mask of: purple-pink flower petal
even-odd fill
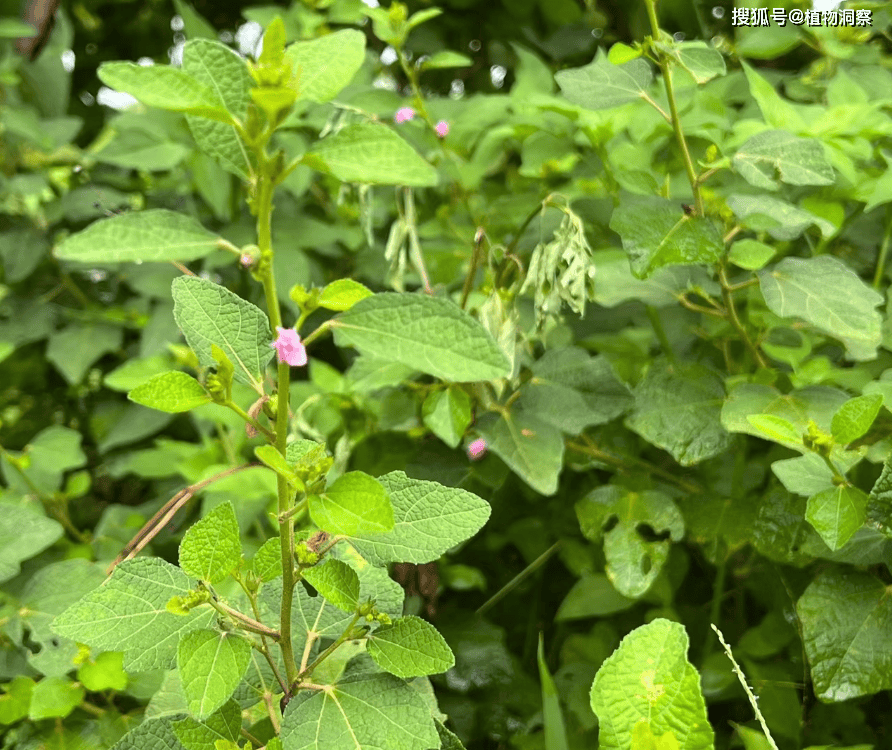
[[[435,130],[439,138],[445,138],[449,131],[449,125],[445,120],[441,120],[435,125]]]
[[[395,114],[394,119],[397,124],[413,119],[415,115],[415,111],[410,107],[401,107]]]
[[[476,460],[483,457],[487,450],[487,441],[483,438],[478,438],[469,444],[467,450],[468,455],[471,460]]]
[[[270,345],[276,349],[279,362],[285,362],[291,366],[303,366],[307,364],[307,357],[306,350],[297,332],[292,328],[277,327],[278,338]]]

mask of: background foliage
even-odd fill
[[[260,30],[281,14],[289,42],[360,28],[368,49],[361,69],[333,103],[300,102],[277,137],[289,160],[311,151],[319,136],[411,106],[428,114],[392,128],[420,157],[388,178],[342,173],[325,150],[296,168],[277,194],[273,224],[280,296],[292,321],[301,314],[302,292],[349,276],[378,292],[424,289],[460,303],[479,319],[513,367],[512,377],[424,370],[411,358],[428,333],[394,356],[369,323],[314,342],[308,367],[292,376],[293,431],[327,444],[338,470],[405,474],[472,491],[493,507],[480,534],[430,564],[393,566],[408,595],[408,612],[433,620],[456,656],[456,665],[431,680],[448,725],[468,748],[593,748],[617,697],[657,688],[608,680],[632,654],[632,669],[661,647],[678,658],[674,679],[696,693],[695,667],[716,747],[767,747],[746,696],[709,626],[723,629],[779,746],[887,746],[890,740],[890,535],[892,333],[889,328],[887,255],[891,238],[889,7],[875,4],[872,28],[733,30],[728,7],[661,3],[659,23],[676,38],[656,37],[647,54],[673,62],[674,95],[691,160],[683,158],[660,71],[634,44],[654,35],[643,3],[528,2],[500,4],[454,0],[407,37],[403,67],[354,0],[257,7],[177,3],[64,3],[46,48],[33,63],[12,52],[17,26],[2,26],[0,377],[2,466],[0,712],[5,748],[106,748],[144,721],[177,712],[167,673],[126,663],[120,651],[88,650],[50,628],[55,617],[105,581],[105,570],[145,522],[177,492],[254,458],[242,418],[208,403],[185,415],[148,409],[126,395],[160,372],[214,366],[210,350],[195,357],[182,342],[170,284],[182,273],[170,263],[71,261],[59,247],[103,253],[102,237],[75,234],[110,213],[169,208],[195,220],[173,228],[200,244],[209,231],[240,247],[256,240],[241,181],[200,149],[182,114],[150,108],[116,111],[97,105],[99,62],[146,57],[160,64],[179,59],[184,39],[217,38],[253,55]],[[186,528],[231,501],[247,558],[271,535],[266,512],[275,506],[275,476],[258,465],[203,487],[144,552],[174,563]],[[185,264],[262,308],[262,295],[247,269],[222,250]],[[445,50],[464,55],[426,69],[418,63]],[[481,436],[490,450],[472,463],[464,448]],[[309,330],[332,316],[324,306],[306,318]],[[252,395],[244,378],[233,389],[247,409]],[[451,130],[441,141],[429,126],[442,118]],[[255,736],[270,731],[251,713]]]

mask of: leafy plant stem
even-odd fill
[[[515,588],[524,580],[541,567],[560,547],[562,541],[560,539],[544,552],[523,570],[515,576],[488,600],[476,610],[476,614],[481,614],[490,608],[503,598]]]
[[[700,189],[700,185],[681,125],[672,79],[671,67],[665,55],[660,51],[654,48],[662,74],[670,109],[672,126],[675,132],[694,199],[697,215],[704,216],[704,205]],[[656,11],[656,0],[646,0],[647,11],[655,41],[660,38],[661,32]]]
[[[469,295],[473,285],[473,281],[476,274],[479,263],[481,248],[486,235],[482,228],[478,230],[473,246],[469,268],[463,286],[460,308],[465,309]]]
[[[646,308],[647,315],[664,354],[674,366],[677,362],[676,358],[656,309],[651,305],[647,305]]]
[[[892,243],[892,213],[887,212],[888,219],[879,252],[874,276],[872,284],[875,289],[879,289],[885,269],[890,243]]]
[[[740,320],[735,307],[725,268],[720,265],[718,270],[720,282],[722,286],[722,293],[730,323],[737,331],[743,342],[754,358],[759,367],[763,368],[767,368],[768,364],[759,350],[750,338]]]
[[[256,621],[239,611],[226,605],[219,601],[212,598],[208,603],[216,610],[232,619],[236,624],[240,628],[250,632],[264,635],[278,641],[281,637],[279,632],[264,625],[260,622]]]
[[[333,643],[317,656],[315,660],[300,670],[298,677],[301,677],[312,672],[314,668],[330,655],[345,642],[350,639],[353,632],[353,628],[360,619],[360,615],[356,613],[342,633]]]
[[[271,443],[276,443],[276,434],[260,423],[254,418],[249,415],[235,403],[230,401],[223,405],[237,414],[246,422],[265,435]]]
[[[723,637],[721,632],[713,622],[710,627],[715,631],[726,654],[732,663],[733,669],[739,680],[755,712],[756,717],[760,724],[767,740],[773,750],[779,750],[772,736],[758,705],[757,699],[752,692],[741,669],[736,661],[730,648]]]

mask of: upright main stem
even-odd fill
[[[297,678],[297,670],[294,657],[291,635],[291,610],[295,583],[294,570],[294,517],[288,513],[293,503],[292,493],[285,478],[277,474],[279,528],[283,574],[283,587],[280,617],[280,644],[289,687]],[[267,161],[264,153],[260,159],[259,169],[260,179],[258,187],[257,222],[258,246],[260,251],[263,286],[269,315],[274,335],[276,327],[282,326],[282,321],[275,281],[271,235],[271,220],[274,185],[267,171]],[[283,458],[286,454],[289,408],[290,368],[287,362],[279,362],[277,370],[276,448]]]

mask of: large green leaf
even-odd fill
[[[591,706],[600,721],[599,742],[600,750],[626,750],[634,745],[632,735],[641,732],[637,727],[643,723],[654,738],[674,737],[678,745],[666,744],[684,750],[712,750],[714,738],[700,686],[700,676],[687,658],[689,639],[683,625],[660,618],[638,628],[624,638],[619,647],[603,664],[596,675],[591,691]]]
[[[363,32],[353,29],[346,29],[307,41],[298,42],[291,45],[285,50],[285,58],[291,62],[294,73],[297,77],[298,99],[306,99],[317,102],[327,102],[337,95],[352,79],[364,61],[366,36]]]
[[[391,531],[373,534],[369,533],[350,538],[350,543],[371,563],[381,565],[391,562],[425,563],[436,559],[448,549],[474,535],[488,519],[491,511],[488,503],[472,493],[462,489],[443,486],[437,482],[412,479],[400,471],[394,471],[378,478],[389,494],[394,514],[394,526]]]
[[[47,518],[44,514],[28,507],[5,504],[0,504],[0,581],[5,581],[15,576],[19,571],[19,563],[38,554],[51,545],[63,535],[63,528],[57,521]]]
[[[176,371],[168,371],[155,376],[130,391],[128,395],[129,400],[147,407],[170,413],[177,413],[187,411],[209,402],[211,397],[202,385],[193,377],[184,372]]]
[[[121,650],[125,652],[125,668],[129,671],[172,668],[175,662],[177,645],[182,635],[198,628],[207,628],[215,618],[215,612],[208,606],[197,607],[186,616],[173,615],[165,607],[172,597],[182,595],[192,588],[192,581],[178,568],[158,558],[137,558],[119,563],[107,582],[64,611],[54,622],[52,628],[58,634],[101,650]]]
[[[112,746],[111,750],[188,750],[180,742],[175,734],[170,719],[166,718],[149,718],[132,729],[128,733]]]
[[[733,194],[727,197],[727,205],[734,212],[743,228],[759,232],[766,232],[777,240],[791,240],[800,236],[812,225],[817,226],[823,237],[828,238],[838,230],[831,222],[803,208],[767,194]]]
[[[303,578],[311,585],[329,602],[344,611],[353,614],[359,604],[360,584],[358,576],[355,570],[345,563],[336,559],[328,559],[323,562],[303,571]]]
[[[638,598],[648,590],[661,571],[668,557],[672,540],[678,542],[684,537],[685,527],[681,512],[669,496],[657,491],[632,492],[613,485],[596,488],[575,505],[582,533],[592,541],[604,540],[604,550],[607,560],[606,573],[618,592],[629,598]],[[669,533],[669,539],[649,539],[640,531],[645,525],[658,535]]]
[[[98,220],[82,231],[67,238],[54,250],[57,258],[85,263],[109,263],[143,261],[151,262],[188,261],[203,257],[216,250],[218,237],[204,228],[193,217],[164,209],[154,209],[140,212],[129,212]]]
[[[312,519],[320,528],[330,533],[352,536],[368,533],[377,533],[386,532],[393,528],[394,518],[387,492],[379,481],[361,471],[353,471],[345,474],[340,477],[320,495],[310,495],[309,500],[309,511]]]
[[[729,448],[733,440],[722,425],[720,417],[724,396],[724,384],[714,373],[701,365],[672,365],[663,360],[652,364],[635,391],[635,408],[626,421],[626,425],[651,443],[669,452],[682,466],[689,466],[721,453]]]
[[[585,350],[575,347],[548,350],[532,367],[533,376],[522,388],[518,404],[523,410],[569,434],[576,435],[589,426],[603,424],[617,417],[633,405],[633,399],[629,390],[615,375],[608,361],[603,357],[591,357]]]
[[[174,733],[179,740],[187,750],[215,750],[217,740],[235,742],[241,738],[242,719],[241,708],[235,700],[228,700],[216,711],[201,723],[190,717],[173,722]]]
[[[835,551],[843,547],[852,537],[865,521],[868,496],[858,488],[850,485],[841,485],[825,489],[808,498],[806,517],[830,549]]]
[[[229,700],[245,673],[251,653],[249,641],[235,633],[203,629],[198,629],[185,634],[180,640],[177,652],[177,664],[190,712],[199,720],[204,720]]]
[[[418,294],[382,293],[363,299],[333,321],[337,344],[353,345],[363,352],[387,361],[399,362],[414,369],[449,381],[462,382],[496,379],[509,376],[509,362],[487,330],[474,318],[450,300]]]
[[[776,190],[775,173],[783,183],[794,185],[828,185],[834,183],[834,173],[820,142],[814,139],[801,138],[783,130],[768,130],[753,136],[744,143],[733,158],[733,165],[749,183],[761,189]]]
[[[484,438],[489,449],[498,456],[522,479],[531,487],[543,495],[552,495],[557,491],[559,475],[563,466],[564,443],[560,431],[550,423],[543,420],[537,415],[514,407],[510,412],[497,417],[487,414],[478,421],[477,430]]]
[[[367,667],[349,672],[324,690],[304,691],[290,702],[284,714],[281,736],[284,750],[381,750],[383,737],[389,750],[428,750],[440,745],[430,710],[419,692],[405,681],[391,675],[373,671]]]
[[[892,537],[892,454],[889,455],[884,463],[883,468],[870,493],[866,512],[868,525],[878,530],[888,537]]]
[[[797,611],[802,626],[804,647],[811,667],[811,675],[816,695],[823,701],[844,701],[892,688],[892,650],[888,647],[892,639],[892,600],[885,584],[876,578],[862,572],[833,570],[821,574],[811,583],[797,602]]]
[[[232,503],[226,501],[213,508],[208,514],[193,525],[183,537],[179,550],[179,563],[183,571],[193,578],[211,583],[217,583],[224,580],[238,566],[241,559],[241,546],[239,536],[239,529]]]
[[[183,70],[217,94],[229,112],[244,121],[250,99],[249,91],[252,85],[252,80],[244,59],[219,42],[205,39],[188,41],[183,50]],[[199,148],[216,159],[224,168],[246,181],[251,167],[249,153],[232,124],[187,114],[187,121]]]
[[[869,286],[853,271],[839,259],[829,254],[811,258],[785,258],[779,263],[758,273],[760,284],[765,301],[770,310],[781,317],[802,319],[823,333],[842,342],[850,358],[856,360],[873,359],[882,340],[882,316],[875,308],[883,303],[883,297]]]
[[[623,65],[613,65],[603,54],[591,63],[583,67],[558,71],[555,78],[564,96],[574,104],[594,110],[613,108],[643,98],[652,80],[651,66],[642,59],[633,60]]]
[[[239,382],[250,385],[262,393],[262,371],[273,355],[271,330],[267,316],[258,308],[220,285],[195,276],[181,276],[173,280],[174,317],[187,342],[196,354],[201,365],[207,367],[218,366],[211,350],[212,345],[219,346],[235,366],[233,377]]]
[[[414,616],[406,616],[398,619],[388,626],[379,628],[369,635],[367,649],[370,656],[381,668],[394,675],[405,678],[442,673],[454,666],[455,660],[453,653],[441,634],[426,621]]]
[[[81,382],[92,364],[104,354],[118,349],[121,345],[123,331],[117,326],[99,324],[71,325],[50,335],[46,353],[47,359],[52,362],[70,384],[75,385]]]
[[[362,122],[348,126],[317,143],[303,158],[303,163],[312,168],[332,175],[341,181],[374,184],[391,184],[415,187],[429,187],[437,184],[437,172],[404,140],[385,124],[372,122]]]
[[[624,248],[629,255],[632,272],[639,278],[645,278],[658,268],[674,264],[688,265],[713,263],[721,257],[724,249],[721,237],[712,221],[706,217],[686,215],[679,203],[652,196],[626,196],[614,211],[609,226],[620,235]]]
[[[164,65],[144,66],[128,62],[106,62],[99,67],[98,76],[109,87],[130,94],[147,106],[191,114],[223,122],[230,122],[232,118],[219,94],[183,70]]]

